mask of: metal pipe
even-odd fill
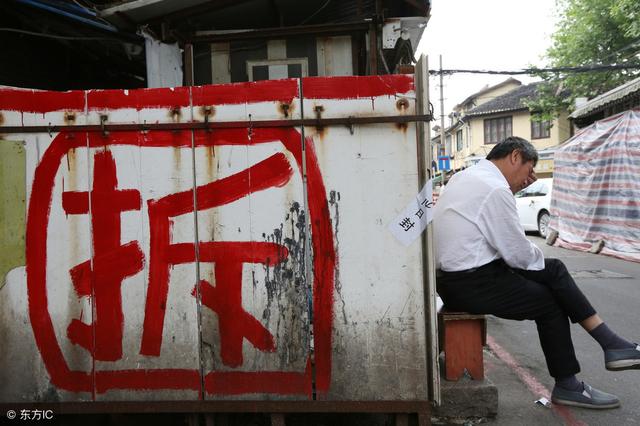
[[[25,126],[0,126],[0,134],[19,133],[49,133],[66,131],[67,132],[104,132],[118,131],[183,130],[201,130],[235,128],[245,128],[251,126],[255,128],[295,127],[299,126],[320,127],[342,125],[350,127],[354,125],[392,123],[427,122],[432,120],[432,114],[416,115],[385,116],[375,117],[352,117],[308,119],[274,120],[242,121],[169,123],[109,124],[105,123],[94,125],[47,125]]]
[[[290,27],[282,27],[257,30],[205,34],[199,33],[187,36],[187,40],[192,43],[200,43],[204,42],[208,43],[245,40],[302,35],[306,34],[321,35],[329,35],[348,34],[367,31],[369,28],[369,22],[350,22],[352,23],[329,24],[325,24]]]
[[[78,12],[86,16],[95,17],[95,13],[91,12],[89,9],[81,8],[74,4],[70,4],[59,2],[59,6],[46,3],[39,0],[17,0],[18,2],[53,13],[57,14],[93,27],[108,31],[112,33],[118,33],[118,29],[106,21],[100,22],[96,20],[82,16],[75,12]]]
[[[439,155],[450,155],[447,149],[446,143],[445,126],[444,102],[443,85],[443,76],[442,71],[440,74],[440,87],[439,85],[440,93],[440,121],[441,125],[440,134],[440,151]],[[442,69],[442,54],[439,57],[439,62],[440,72]],[[444,152],[441,151],[444,150]]]
[[[184,69],[185,73],[184,77],[185,85],[188,86],[194,86],[194,57],[193,44],[187,42],[184,49]]]

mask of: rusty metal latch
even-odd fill
[[[103,136],[106,137],[108,136],[108,133],[106,129],[106,124],[105,124],[108,118],[106,115],[100,115],[100,125]]]

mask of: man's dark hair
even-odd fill
[[[533,161],[535,166],[538,160],[538,153],[534,146],[528,141],[520,137],[515,136],[511,136],[496,144],[486,157],[487,160],[506,158],[506,157],[516,150],[520,151],[523,162]]]

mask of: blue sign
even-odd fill
[[[447,171],[451,170],[450,160],[450,156],[439,156],[438,159],[438,166],[441,171]]]

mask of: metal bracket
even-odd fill
[[[347,127],[349,128],[350,134],[350,135],[354,135],[354,126],[352,120],[352,118],[354,117],[350,116],[348,117],[347,118]]]
[[[108,120],[108,116],[106,115],[100,115],[100,124],[103,137],[107,137],[108,135],[108,133],[106,129],[106,121]]]
[[[204,117],[205,131],[209,133],[212,131],[210,127],[209,126],[209,114],[205,114]]]

